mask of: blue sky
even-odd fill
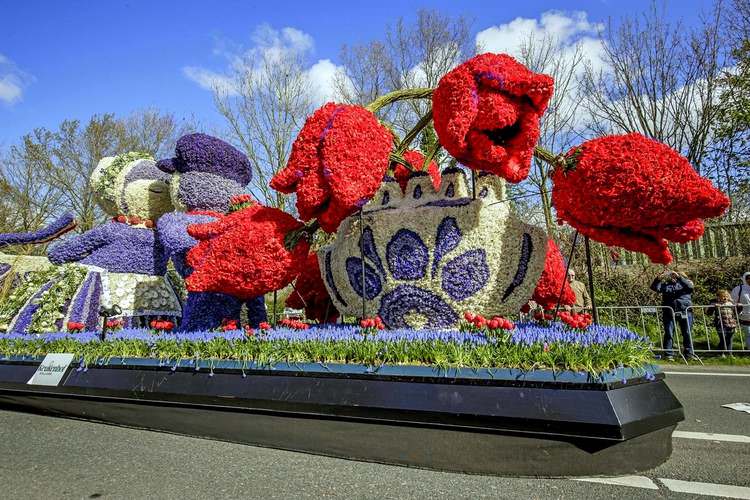
[[[14,143],[23,134],[39,126],[53,128],[65,118],[85,119],[95,113],[114,112],[123,116],[135,110],[153,106],[181,117],[193,116],[205,130],[214,130],[222,124],[213,107],[211,92],[201,87],[228,70],[227,52],[241,53],[259,46],[302,47],[317,77],[336,67],[342,43],[352,45],[382,37],[385,26],[400,15],[411,21],[419,8],[434,8],[451,15],[464,14],[473,19],[473,35],[489,42],[490,48],[502,48],[520,32],[530,29],[545,32],[560,30],[570,41],[591,38],[598,23],[647,8],[651,0],[639,0],[473,1],[391,1],[367,2],[331,0],[323,2],[185,0],[179,1],[22,1],[0,3],[0,146]],[[667,3],[668,17],[696,24],[701,10],[710,9],[711,0],[686,0]]]

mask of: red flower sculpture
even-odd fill
[[[703,233],[703,219],[722,215],[729,205],[729,199],[706,179],[697,174],[685,158],[667,146],[636,133],[608,136],[587,141],[567,154],[576,164],[568,169],[557,169],[553,175],[553,202],[559,218],[577,229],[583,234],[608,245],[618,246],[646,254],[653,262],[667,264],[672,258],[666,240],[682,243],[699,238]]]
[[[410,177],[414,173],[403,165],[396,163],[394,167],[394,176],[401,188],[404,193]],[[415,171],[422,171],[425,158],[421,152],[414,150],[409,150],[403,153],[404,159],[413,167]],[[441,181],[441,174],[438,166],[435,161],[431,161],[427,168],[427,172],[430,176],[435,190],[439,190]]]
[[[540,136],[539,121],[546,109],[553,92],[554,81],[550,76],[534,73],[507,54],[489,54],[476,55],[444,76],[433,94],[433,108],[434,126],[441,143],[449,153],[462,163],[473,169],[487,171],[503,177],[511,182],[519,182],[528,175],[534,148]]]
[[[296,279],[293,292],[288,296],[285,303],[288,307],[296,309],[304,309],[307,318],[316,320],[321,323],[330,322],[335,322],[338,317],[338,312],[332,302],[321,277],[317,254],[312,253],[308,255],[302,272]]]
[[[532,297],[532,299],[545,310],[549,310],[555,308],[557,304],[561,289],[562,289],[562,297],[560,301],[560,305],[573,305],[575,302],[575,295],[566,278],[565,266],[562,255],[554,241],[551,238],[548,243],[544,269]]]
[[[371,198],[377,190],[388,167],[393,138],[387,128],[380,124],[374,114],[359,106],[328,103],[308,118],[293,145],[288,164],[271,179],[271,187],[283,193],[297,193],[296,205],[302,221],[317,218],[322,229],[328,232],[334,232],[342,220],[353,213]]]
[[[302,227],[301,223],[285,212],[257,204],[253,204],[247,208],[228,214],[213,222],[188,226],[188,233],[200,242],[188,252],[187,263],[195,270],[186,280],[187,290],[192,291],[222,292],[243,299],[249,299],[282,288],[291,282],[304,268],[310,244],[302,239],[291,252],[284,247],[284,238],[287,233]]]

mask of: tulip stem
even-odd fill
[[[418,99],[427,99],[431,98],[434,90],[433,88],[414,88],[410,89],[402,89],[394,91],[379,97],[365,107],[370,111],[375,113],[385,106],[401,100]]]
[[[577,151],[571,155],[567,155],[562,153],[556,155],[548,150],[540,146],[535,146],[534,151],[534,156],[538,159],[547,163],[555,169],[560,168],[567,170],[574,168],[578,158],[579,152]]]
[[[402,155],[407,149],[411,143],[426,126],[432,121],[433,115],[432,109],[423,116],[422,116],[415,126],[406,134],[396,150],[396,155]]]

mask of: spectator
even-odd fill
[[[742,277],[741,283],[731,291],[731,299],[735,305],[742,308],[739,313],[739,322],[742,333],[742,337],[747,340],[750,332],[750,272],[745,272]]]
[[[664,333],[663,346],[666,358],[671,361],[674,357],[673,350],[673,339],[676,320],[679,325],[683,339],[683,353],[686,358],[696,359],[693,349],[691,334],[693,315],[688,309],[692,304],[692,294],[694,287],[693,282],[683,273],[667,270],[656,278],[651,285],[652,290],[662,295],[662,305],[672,310],[665,310],[663,314]]]
[[[713,320],[719,339],[719,350],[732,351],[732,340],[737,324],[735,313],[735,305],[732,300],[730,293],[726,290],[718,290],[716,298],[712,303],[712,307],[707,308],[706,313],[713,316]]]
[[[592,304],[591,299],[586,286],[584,283],[576,280],[576,272],[572,269],[568,269],[568,281],[575,295],[574,311],[579,312],[583,309],[591,308]]]

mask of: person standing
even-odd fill
[[[737,326],[736,315],[736,308],[741,310],[742,306],[735,306],[731,298],[730,293],[726,290],[719,290],[711,306],[706,311],[706,315],[713,315],[713,322],[719,338],[719,350],[724,351],[732,351],[732,339]]]
[[[742,277],[741,283],[731,291],[731,300],[738,308],[738,312],[739,324],[743,339],[747,342],[750,331],[750,272],[745,272]]]
[[[666,359],[673,359],[673,341],[675,322],[677,322],[681,331],[683,339],[683,353],[686,358],[696,358],[693,349],[691,331],[693,316],[689,309],[692,304],[692,293],[694,289],[694,283],[683,273],[667,270],[655,278],[650,287],[654,291],[662,295],[662,306],[671,308],[671,310],[665,310],[663,314],[664,336],[663,342]]]
[[[568,269],[568,281],[575,295],[574,311],[579,312],[583,309],[590,309],[592,306],[592,302],[586,285],[582,282],[576,280],[576,272],[572,269]]]

